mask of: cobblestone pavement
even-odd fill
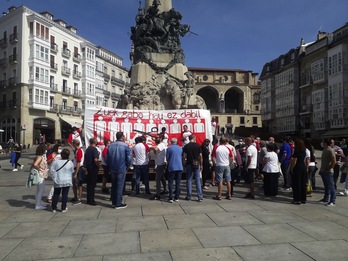
[[[25,183],[31,162],[34,157],[32,153],[24,153],[20,161],[25,165],[24,169],[13,173],[7,155],[0,155],[0,238],[0,260],[91,260],[132,260],[278,260],[348,260],[348,198],[338,195],[336,207],[328,207],[319,202],[323,193],[321,178],[317,176],[318,188],[308,200],[307,204],[298,206],[291,204],[291,192],[280,191],[277,197],[269,198],[262,196],[262,190],[257,189],[256,200],[242,199],[247,190],[245,184],[236,184],[232,201],[226,200],[216,201],[212,199],[216,192],[216,186],[204,191],[204,201],[199,203],[194,197],[192,201],[185,201],[185,180],[182,181],[182,194],[179,202],[168,203],[166,199],[162,201],[151,201],[148,196],[143,195],[136,197],[131,194],[123,199],[129,206],[125,209],[116,210],[112,208],[108,195],[102,194],[98,183],[96,196],[97,206],[83,204],[76,206],[68,205],[69,210],[66,214],[61,212],[53,213],[49,210],[34,210],[34,198],[36,187],[26,188]],[[48,180],[46,188],[46,196],[52,182]],[[151,181],[151,192],[155,191],[155,183]]]

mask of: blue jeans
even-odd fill
[[[150,193],[149,184],[149,165],[135,165],[134,168],[135,168],[136,180],[136,194],[139,195],[140,193],[140,183],[141,177],[143,177],[145,186],[145,193]]]
[[[126,172],[122,172],[118,173],[113,171],[111,171],[111,180],[112,184],[111,191],[111,195],[112,205],[116,206],[120,206],[122,203],[122,197],[125,180],[126,174]]]
[[[291,178],[289,170],[288,172],[289,167],[289,163],[281,163],[281,170],[283,175],[284,181],[284,188],[290,188],[292,186],[291,182]]]
[[[51,204],[52,210],[56,210],[60,194],[62,191],[62,199],[61,210],[65,210],[66,208],[67,203],[68,199],[68,194],[70,186],[66,186],[68,187],[54,188],[54,193],[52,199],[52,206]]]
[[[180,186],[182,175],[182,171],[173,171],[168,173],[168,182],[169,196],[169,200],[172,200],[173,198],[173,182],[175,178],[175,197],[175,199],[179,199],[180,191]]]
[[[324,185],[325,190],[324,199],[331,203],[335,203],[336,199],[336,193],[334,185],[334,175],[332,172],[322,171],[319,174],[321,175]],[[329,198],[329,194],[330,196],[330,201]]]
[[[203,199],[202,189],[200,179],[200,168],[194,169],[193,170],[192,165],[186,165],[186,179],[187,197],[189,199],[191,199],[192,195],[192,178],[194,178],[195,179],[197,194],[199,200],[202,199]]]

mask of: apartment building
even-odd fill
[[[102,47],[98,46],[77,34],[77,29],[61,19],[54,19],[53,14],[46,12],[38,13],[24,6],[11,7],[0,18],[0,108],[2,112],[0,116],[0,129],[4,130],[0,142],[6,142],[11,136],[18,142],[25,144],[34,144],[42,135],[48,143],[67,138],[71,126],[81,126],[84,118],[84,110],[86,106],[102,105],[116,107],[119,98],[129,80],[127,76],[127,69],[122,66],[122,58]]]
[[[348,24],[345,25],[331,33],[319,32],[316,41],[305,45],[302,40],[299,47],[293,49],[272,61],[265,64],[260,77],[261,81],[261,115],[263,122],[268,128],[270,132],[283,135],[295,135],[304,138],[320,139],[326,137],[342,138],[348,136]]]
[[[226,133],[229,131],[234,132],[236,127],[245,127],[254,128],[256,134],[262,126],[260,111],[260,91],[261,87],[258,81],[258,74],[251,71],[238,69],[206,68],[201,68],[189,67],[189,69],[196,81],[194,88],[198,96],[204,101],[206,108],[211,111],[211,115],[217,119],[220,127],[224,127]]]

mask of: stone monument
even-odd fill
[[[195,80],[185,65],[184,58],[184,53],[180,42],[180,38],[186,35],[190,30],[189,26],[181,23],[182,15],[172,7],[172,0],[146,0],[144,10],[139,3],[138,13],[136,16],[136,25],[131,30],[132,49],[130,55],[132,63],[130,74],[130,88],[126,89],[118,106],[122,108],[148,110],[199,108],[204,107],[200,97],[196,96],[194,89]]]

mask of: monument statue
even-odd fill
[[[184,52],[181,45],[180,38],[185,36],[190,30],[190,26],[181,23],[182,15],[172,7],[172,0],[146,0],[144,10],[139,3],[138,13],[135,19],[136,24],[131,29],[132,50],[130,56],[132,63],[130,74],[131,79],[130,84],[130,89],[126,91],[119,106],[130,109],[166,109],[197,108],[197,104],[202,104],[202,101],[197,102],[194,88],[195,80],[185,65],[184,57]]]

